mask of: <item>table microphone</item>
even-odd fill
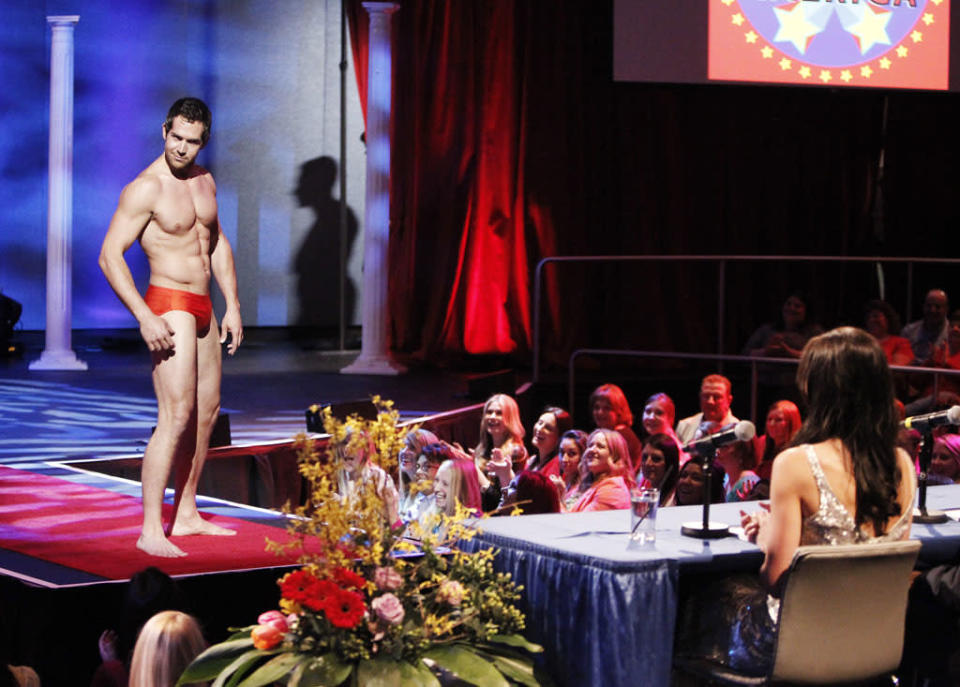
[[[900,424],[907,429],[914,429],[922,433],[927,430],[940,426],[949,425],[960,425],[960,405],[954,405],[950,409],[909,417],[903,420]]]
[[[740,421],[730,428],[689,442],[683,446],[683,451],[702,455],[710,452],[720,446],[736,441],[746,441],[754,438],[756,431],[754,424],[749,421]],[[957,405],[958,417],[960,417],[960,406]]]

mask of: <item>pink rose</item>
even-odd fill
[[[403,580],[402,576],[392,567],[377,567],[374,572],[374,582],[379,589],[390,591],[394,591],[398,589],[402,586]]]
[[[437,599],[452,606],[459,606],[462,602],[465,591],[462,585],[458,582],[454,580],[446,580],[440,584],[437,593]]]
[[[273,648],[280,644],[283,638],[283,632],[273,625],[265,625],[261,624],[256,626],[252,631],[251,636],[253,640],[254,647],[261,650],[268,650]]]
[[[390,625],[397,625],[401,623],[405,615],[405,611],[399,599],[393,593],[387,593],[373,600],[371,606],[379,618]]]
[[[257,621],[259,625],[267,625],[272,626],[281,632],[286,632],[289,628],[287,619],[281,612],[274,610],[262,613],[258,618]]]

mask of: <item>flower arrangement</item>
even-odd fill
[[[477,533],[465,509],[450,517],[435,515],[405,530],[388,522],[379,476],[391,475],[407,429],[398,427],[398,415],[390,402],[374,397],[379,413],[374,421],[352,416],[340,422],[325,408],[323,425],[330,438],[322,457],[314,442],[299,436],[299,467],[310,488],[306,504],[293,510],[290,544],[267,543],[279,553],[299,546],[301,567],[281,577],[279,607],[260,614],[256,625],[238,629],[224,642],[210,647],[187,668],[177,685],[212,680],[216,686],[256,687],[278,683],[294,687],[350,685],[440,685],[437,675],[449,675],[465,683],[484,685],[539,685],[546,678],[535,668],[532,655],[543,650],[520,636],[525,617],[514,605],[521,591],[506,574],[494,573],[492,549],[468,553],[457,546]],[[362,476],[347,488],[343,483],[344,466],[358,466]]]

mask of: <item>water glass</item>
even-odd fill
[[[656,517],[659,501],[659,490],[655,488],[638,489],[631,491],[631,524],[630,535],[631,545],[642,545],[655,542],[656,536]]]

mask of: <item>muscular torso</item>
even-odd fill
[[[182,180],[168,175],[153,175],[152,181],[159,184],[160,189],[149,221],[140,236],[140,243],[149,261],[151,272],[150,283],[157,286],[180,289],[198,293],[208,293],[211,272],[210,257],[218,234],[217,207],[214,182],[209,172],[197,166],[190,178]],[[151,175],[152,166],[143,172],[143,176]]]

